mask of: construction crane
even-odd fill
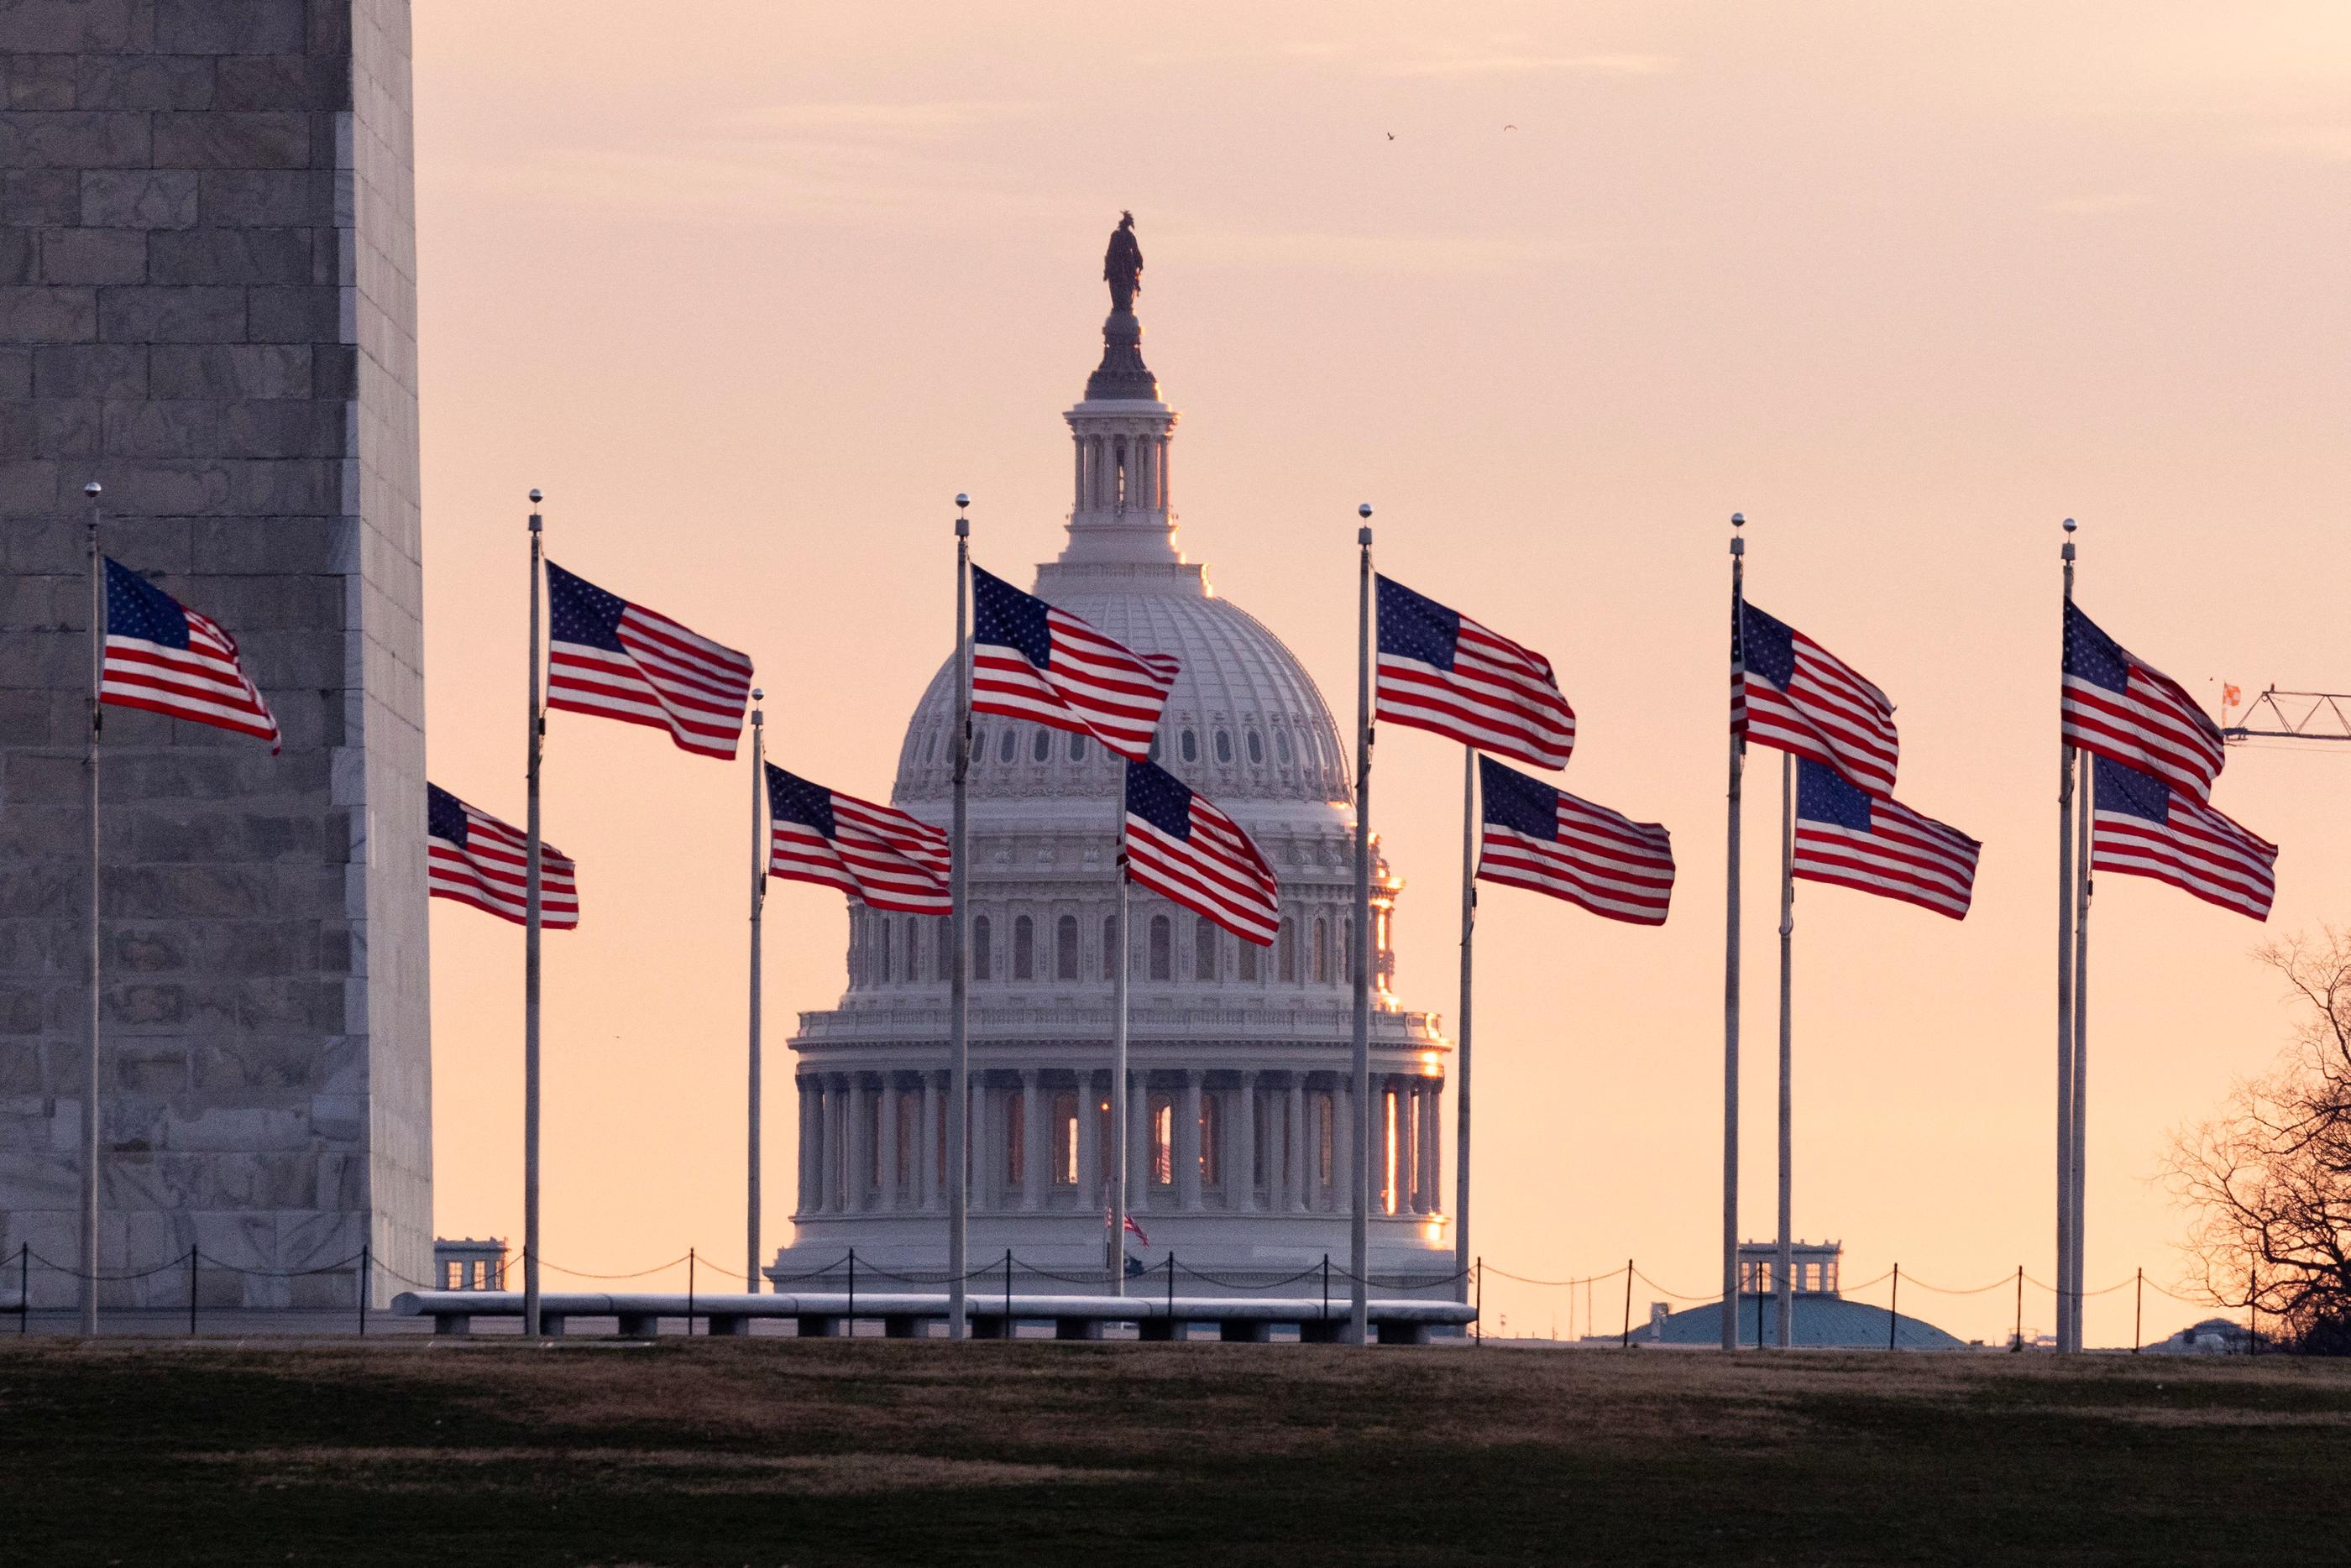
[[[2234,705],[2239,689],[2224,685],[2221,734],[2228,744],[2241,744],[2254,741],[2288,741],[2351,743],[2351,694],[2283,691],[2273,686],[2262,691],[2242,709],[2235,724],[2228,722],[2228,709]],[[2255,721],[2262,721],[2264,727],[2252,727]]]

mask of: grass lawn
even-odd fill
[[[0,1343],[0,1560],[11,1563],[778,1564],[1155,1563],[1920,1562],[2264,1562],[2326,1558],[2351,1534],[2351,1363],[1978,1355],[1741,1355],[1179,1345],[751,1340],[451,1344],[413,1339],[360,1345]]]

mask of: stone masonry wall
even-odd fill
[[[372,1246],[377,1300],[430,1268],[431,1199],[413,216],[408,0],[0,0],[0,1255],[24,1245],[62,1263],[75,1260],[85,1053],[88,624],[81,485],[105,485],[105,551],[230,628],[285,730],[284,754],[230,732],[119,708],[106,710],[102,767],[101,1267],[140,1271],[202,1249],[208,1304],[350,1304],[351,1272],[283,1278],[229,1272],[317,1269]],[[101,1293],[113,1304],[183,1302],[187,1275],[177,1268]],[[75,1285],[34,1268],[35,1304],[69,1304]]]

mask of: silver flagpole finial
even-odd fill
[[[528,500],[534,504],[539,504],[543,499],[543,492],[535,487],[528,492]]]
[[[1735,532],[1730,544],[1730,553],[1735,556],[1743,556],[1744,549],[1743,535]],[[1734,530],[1743,529],[1745,519],[1743,514],[1736,512],[1731,514],[1730,522]]]
[[[83,489],[83,493],[87,498],[95,501],[102,493],[102,486],[95,481],[86,483]]]
[[[961,514],[969,506],[969,496],[964,493],[958,493],[954,499],[958,511],[958,515],[956,521],[956,534],[958,538],[968,537],[969,532],[968,519]]]
[[[1372,532],[1368,523],[1374,514],[1374,509],[1369,503],[1359,504],[1358,514],[1364,524],[1359,528],[1358,542],[1360,545],[1369,545],[1372,542]]]
[[[2062,524],[2063,529],[2069,535],[2077,529],[2077,524],[2074,519],[2069,517],[2064,519]]]

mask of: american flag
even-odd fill
[[[765,765],[770,819],[769,876],[830,886],[875,909],[923,915],[946,915],[952,910],[949,890],[950,845],[947,834],[904,813],[830,790],[771,764]]]
[[[1126,1233],[1134,1235],[1144,1246],[1150,1245],[1147,1234],[1133,1214],[1129,1213],[1125,1220],[1123,1229]],[[1105,1230],[1111,1229],[1113,1222],[1113,1214],[1109,1210],[1105,1210],[1103,1218]]]
[[[2094,762],[2092,870],[2149,877],[2257,920],[2266,920],[2274,898],[2277,846],[2257,837],[2188,791],[2169,786],[2165,781],[2100,756]]]
[[[268,740],[274,755],[283,749],[278,726],[265,700],[241,666],[236,640],[211,618],[187,607],[110,557],[106,566],[106,616],[99,699],[104,703],[156,711]]]
[[[1886,797],[1870,795],[1829,766],[1798,759],[1793,875],[1799,878],[1832,884],[1909,902],[1957,919],[1968,914],[1980,843]]]
[[[1050,728],[1093,735],[1109,748],[1138,763],[1145,761],[1163,707],[1181,667],[1173,657],[1137,653],[1102,636],[1085,622],[976,567],[972,569],[974,608],[972,711],[1029,720]]]
[[[1734,733],[1742,733],[1756,743],[1829,764],[1874,794],[1890,795],[1895,782],[1899,750],[1892,703],[1880,690],[1808,637],[1750,605],[1741,603],[1743,624],[1734,628],[1732,722]]]
[[[2220,729],[2179,684],[2124,649],[2069,601],[2066,606],[2064,658],[2063,733],[2067,742],[2124,765],[2154,775],[2205,801],[2225,759]]]
[[[527,923],[527,838],[523,832],[475,810],[439,786],[427,784],[429,896],[456,900],[517,923]],[[541,923],[543,930],[569,929],[580,924],[576,863],[541,842]]]
[[[1248,941],[1270,946],[1279,928],[1278,878],[1256,845],[1229,816],[1160,767],[1147,762],[1128,763],[1124,803],[1128,877],[1134,882],[1198,913]]]
[[[1576,722],[1547,658],[1492,632],[1477,622],[1383,576],[1377,578],[1377,656],[1376,719],[1435,732],[1468,744],[1553,770],[1566,765],[1573,748]]]
[[[749,658],[702,637],[673,620],[596,587],[549,562],[546,563],[550,608],[549,707],[666,729],[681,749],[718,759],[733,759],[744,721],[753,671]]]
[[[1660,925],[1667,918],[1675,871],[1668,832],[1660,825],[1635,822],[1481,756],[1479,762],[1482,827],[1476,878],[1551,895],[1604,917],[1632,923]]]

